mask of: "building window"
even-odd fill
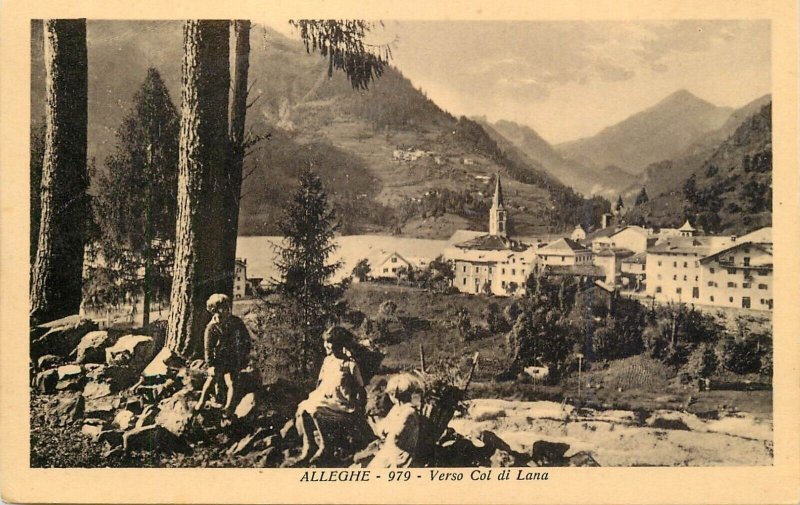
[[[506,283],[505,281],[501,281],[501,287],[504,288],[506,287]]]
[[[467,266],[466,268],[465,264],[462,268],[464,273],[466,273]]]
[[[475,273],[479,273],[479,269],[480,271],[479,267],[475,267]]]
[[[488,267],[488,273],[491,274],[492,272],[492,267]]]
[[[677,288],[676,289],[676,294],[680,294],[682,293],[682,289],[683,288],[679,287]]]
[[[743,258],[744,266],[750,266],[750,257],[745,257]]]
[[[695,276],[695,282],[699,281],[699,276]]]
[[[729,302],[732,303],[734,302],[734,298],[733,297],[729,297]]]
[[[728,282],[727,285],[727,287],[732,288],[736,288],[737,286],[738,285],[734,282]]]
[[[736,273],[736,269],[734,268],[727,268],[726,270],[728,274],[734,274]]]
[[[512,269],[512,275],[516,275],[516,270],[514,269]]]
[[[765,284],[758,284],[758,289],[763,290],[769,289],[767,288],[769,287]]]
[[[506,272],[505,268],[502,268],[501,271],[502,274],[505,274]]]
[[[692,298],[697,299],[699,299],[699,288],[697,287],[693,287],[692,292]]]
[[[750,249],[748,248],[744,248],[744,252],[745,254],[749,254],[750,253]]]
[[[675,275],[673,275],[673,280],[677,281],[675,280],[677,280],[677,274]]]
[[[714,283],[713,281],[709,281],[707,285],[710,287],[713,287]]]
[[[742,308],[749,308],[751,307],[750,298],[748,297],[743,297],[742,300]]]
[[[657,261],[657,266],[662,266],[662,261],[660,260]]]
[[[673,262],[673,267],[677,268],[677,262]]]
[[[561,256],[561,262],[564,262],[565,260],[565,256]]]
[[[714,302],[714,296],[710,296],[710,302]]]
[[[391,260],[392,263],[397,263],[397,257],[392,257]]]
[[[394,268],[392,268],[391,271],[392,273],[396,273],[397,269],[396,267]]]
[[[760,276],[764,276],[768,275],[768,270],[758,270],[758,275]]]
[[[660,274],[661,273],[657,274],[657,279],[660,280],[662,279],[662,275]]]
[[[687,281],[687,277],[685,274],[683,277],[683,281]]]
[[[714,268],[710,268],[710,273],[713,274],[715,273],[715,269]]]
[[[662,288],[659,286],[658,285],[655,289],[655,293],[662,293]]]
[[[467,279],[465,278],[463,278],[463,285],[466,285],[467,281]]]
[[[743,288],[748,289],[751,287],[751,283],[747,282],[744,282],[742,285]]]
[[[687,262],[683,262],[683,267],[686,268],[688,267],[688,263]]]
[[[694,267],[696,268],[699,267],[699,261],[695,261],[694,263]]]
[[[388,273],[388,268],[383,268],[383,273]]]

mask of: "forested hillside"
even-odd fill
[[[642,222],[658,226],[676,226],[687,218],[710,233],[743,233],[762,226],[772,226],[772,144],[771,102],[742,123],[677,189],[653,198],[645,204],[635,207],[628,216],[630,222]]]

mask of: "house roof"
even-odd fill
[[[712,254],[733,244],[731,237],[725,236],[710,236],[688,237],[673,236],[666,238],[647,249],[647,252],[653,254],[690,254],[702,257]]]
[[[539,250],[541,254],[556,254],[561,251],[573,253],[587,251],[589,250],[583,245],[569,238],[563,237],[547,245],[540,248]]]
[[[685,223],[677,230],[680,231],[695,231],[697,230],[693,227],[692,227],[688,219],[687,219]]]
[[[495,235],[485,234],[467,241],[453,245],[459,248],[465,249],[482,250],[502,250],[521,251],[527,249],[528,246],[517,241]]]
[[[701,259],[699,262],[704,264],[719,258],[722,255],[744,247],[750,247],[761,250],[766,253],[771,257],[773,253],[771,244],[763,244],[751,242],[740,242],[716,252]],[[750,266],[755,268],[772,267],[772,262],[764,259],[752,262]]]
[[[644,264],[646,263],[646,253],[642,252],[623,259],[623,263],[627,263]]]
[[[772,243],[772,227],[765,227],[753,231],[739,238],[739,240],[743,242],[764,243]]]
[[[605,272],[603,268],[595,265],[544,265],[544,273],[556,275],[574,275],[594,277],[605,277]]]
[[[586,237],[580,242],[585,243],[589,243],[598,238],[604,237],[608,237],[616,233],[618,230],[614,227],[609,226],[609,227],[599,229],[586,234]]]
[[[458,244],[487,234],[483,231],[466,230],[456,230],[447,241],[448,245]]]

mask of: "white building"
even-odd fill
[[[687,222],[680,230],[683,235],[666,238],[647,250],[646,268],[647,294],[659,301],[681,302],[717,306],[768,310],[772,309],[772,242],[770,230],[765,229],[759,230],[740,238],[733,236],[707,236],[699,237],[688,235],[695,232]]]
[[[570,236],[570,238],[574,241],[578,242],[583,241],[586,237],[586,233],[582,226],[579,223],[575,228]]]
[[[429,258],[405,256],[400,255],[397,251],[378,255],[373,267],[371,267],[371,276],[378,278],[382,277],[387,278],[397,278],[399,271],[403,268],[410,270],[419,270],[427,267],[431,260]]]
[[[462,292],[474,294],[488,293],[502,296],[523,293],[526,279],[533,269],[536,259],[535,248],[508,237],[507,224],[508,214],[504,204],[500,179],[497,175],[489,221],[489,233],[476,235],[472,232],[455,232],[454,237],[458,236],[468,240],[453,243],[445,250],[444,257],[453,264],[454,274],[453,286]]]
[[[569,238],[562,237],[540,248],[536,251],[540,263],[543,265],[566,266],[592,264],[592,251],[579,243]]]
[[[247,259],[236,258],[235,262],[234,281],[233,294],[235,299],[240,299],[245,297],[247,288],[247,278],[246,274],[247,268]]]

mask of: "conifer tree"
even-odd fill
[[[116,151],[106,159],[107,171],[100,176],[94,209],[100,232],[97,247],[101,259],[89,279],[90,283],[85,292],[86,300],[96,305],[118,304],[126,295],[133,294],[135,299],[142,293],[144,326],[149,324],[150,306],[154,296],[165,297],[169,292],[173,254],[177,200],[177,177],[179,120],[177,110],[157,69],[150,68],[142,85],[135,95],[131,109],[118,128]],[[97,283],[93,279],[110,279],[111,283]],[[99,276],[97,269],[107,270]]]
[[[279,226],[285,241],[278,248],[277,266],[282,278],[273,281],[273,287],[286,305],[286,314],[292,326],[300,330],[300,340],[297,344],[302,372],[306,373],[315,362],[321,349],[320,335],[328,323],[338,320],[345,309],[342,300],[345,284],[332,282],[332,278],[341,266],[341,262],[330,260],[337,247],[333,239],[337,226],[335,214],[330,207],[320,179],[310,168],[304,168],[299,175],[300,186],[287,206]]]
[[[642,205],[648,202],[649,198],[645,187],[643,186],[641,190],[638,194],[635,201],[635,205],[637,206]]]

